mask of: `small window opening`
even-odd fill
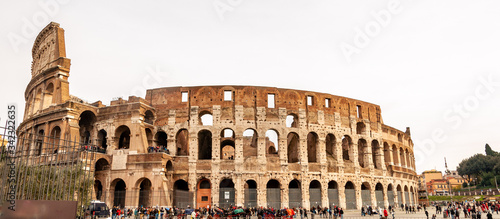
[[[275,95],[273,94],[268,94],[268,108],[275,108]]]
[[[325,106],[326,108],[330,108],[330,99],[329,98],[325,98]]]
[[[360,105],[357,105],[357,116],[358,118],[362,118],[362,114],[361,107]]]
[[[313,97],[311,96],[307,96],[307,105],[311,106],[312,104],[313,106]]]
[[[188,102],[188,92],[181,92],[182,96],[182,102]]]
[[[232,91],[224,91],[224,101],[232,101]]]

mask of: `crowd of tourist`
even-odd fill
[[[344,211],[342,208],[335,206],[331,208],[316,206],[308,209],[304,208],[286,208],[280,209],[259,207],[251,208],[234,207],[224,208],[217,207],[192,209],[188,206],[187,208],[142,207],[125,209],[114,207],[111,210],[112,219],[119,219],[123,218],[132,219],[155,219],[178,218],[186,219],[237,218],[249,218],[253,216],[259,218],[291,218],[310,219],[319,218],[340,219],[344,219]],[[432,205],[435,209],[435,214],[429,215],[429,208],[425,205],[412,206],[406,205],[400,205],[400,210],[408,214],[415,214],[421,211],[425,213],[426,217],[434,219],[441,214],[443,218],[458,219],[461,217],[475,219],[492,219],[492,214],[499,214],[500,206],[499,202],[477,202],[452,202],[436,203]],[[361,216],[371,216],[376,215],[381,218],[388,218],[396,219],[395,215],[396,207],[390,206],[386,208],[373,208],[370,206],[363,206],[361,209]]]

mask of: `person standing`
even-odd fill
[[[343,209],[341,208],[340,207],[339,214],[341,219],[343,219],[344,213]]]

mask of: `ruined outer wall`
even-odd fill
[[[278,180],[283,188],[282,205],[288,207],[288,183],[294,179],[298,179],[306,189],[312,180],[319,180],[323,191],[327,190],[328,182],[332,180],[339,184],[340,204],[345,206],[345,199],[343,187],[349,181],[355,185],[358,209],[362,204],[360,186],[367,183],[372,188],[371,200],[375,202],[374,188],[376,183],[382,183],[385,193],[388,187],[401,187],[416,188],[416,177],[413,152],[413,144],[408,132],[403,132],[382,123],[380,106],[353,99],[321,93],[268,87],[238,86],[202,86],[198,87],[173,87],[148,90],[145,98],[156,110],[155,127],[166,132],[173,138],[179,130],[186,129],[189,133],[189,153],[187,157],[177,158],[174,164],[174,181],[182,179],[188,182],[190,191],[196,191],[196,186],[200,179],[207,178],[212,182],[212,202],[216,205],[220,202],[218,184],[224,179],[231,179],[235,182],[236,202],[240,206],[244,203],[243,190],[246,180],[257,180],[259,206],[266,206],[266,183],[272,179]],[[222,159],[219,154],[221,149],[221,133],[226,127],[235,131],[235,159],[230,161]],[[202,130],[209,130],[212,134],[212,160],[198,160],[198,133]],[[241,134],[248,129],[256,130],[258,138],[257,156],[244,156],[244,138]],[[299,163],[288,163],[287,138],[290,132],[299,135]],[[271,156],[265,152],[265,136],[267,130],[275,130],[278,134],[278,156]],[[317,162],[308,162],[308,144],[307,135],[312,132],[318,134]],[[353,157],[347,161],[342,159],[342,139],[345,135],[351,138],[353,143],[349,149]],[[336,139],[333,156],[327,155],[325,145],[327,134],[332,134]],[[213,114],[213,126],[201,125],[200,116],[207,113]],[[295,127],[286,127],[286,119],[287,115],[296,115],[299,124]],[[302,198],[303,206],[310,206],[308,190],[304,189]],[[268,94],[275,94],[275,108],[268,108]],[[224,91],[232,91],[232,101],[224,101]],[[322,192],[323,206],[328,206],[327,192]],[[169,140],[169,149],[175,153],[176,142]],[[182,92],[188,93],[188,101],[182,102]],[[360,140],[367,142],[362,148],[358,152],[358,144]],[[369,165],[362,166],[357,162],[362,157]],[[375,142],[381,145],[373,152],[371,145]],[[308,96],[312,97],[312,104],[308,105],[307,100]],[[359,130],[358,123],[364,124],[363,130]],[[325,99],[329,99],[329,107],[326,106]],[[399,202],[403,203],[404,197],[399,197]]]

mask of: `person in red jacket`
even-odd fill
[[[383,214],[385,219],[387,219],[388,216],[388,212],[386,208],[384,208]]]

